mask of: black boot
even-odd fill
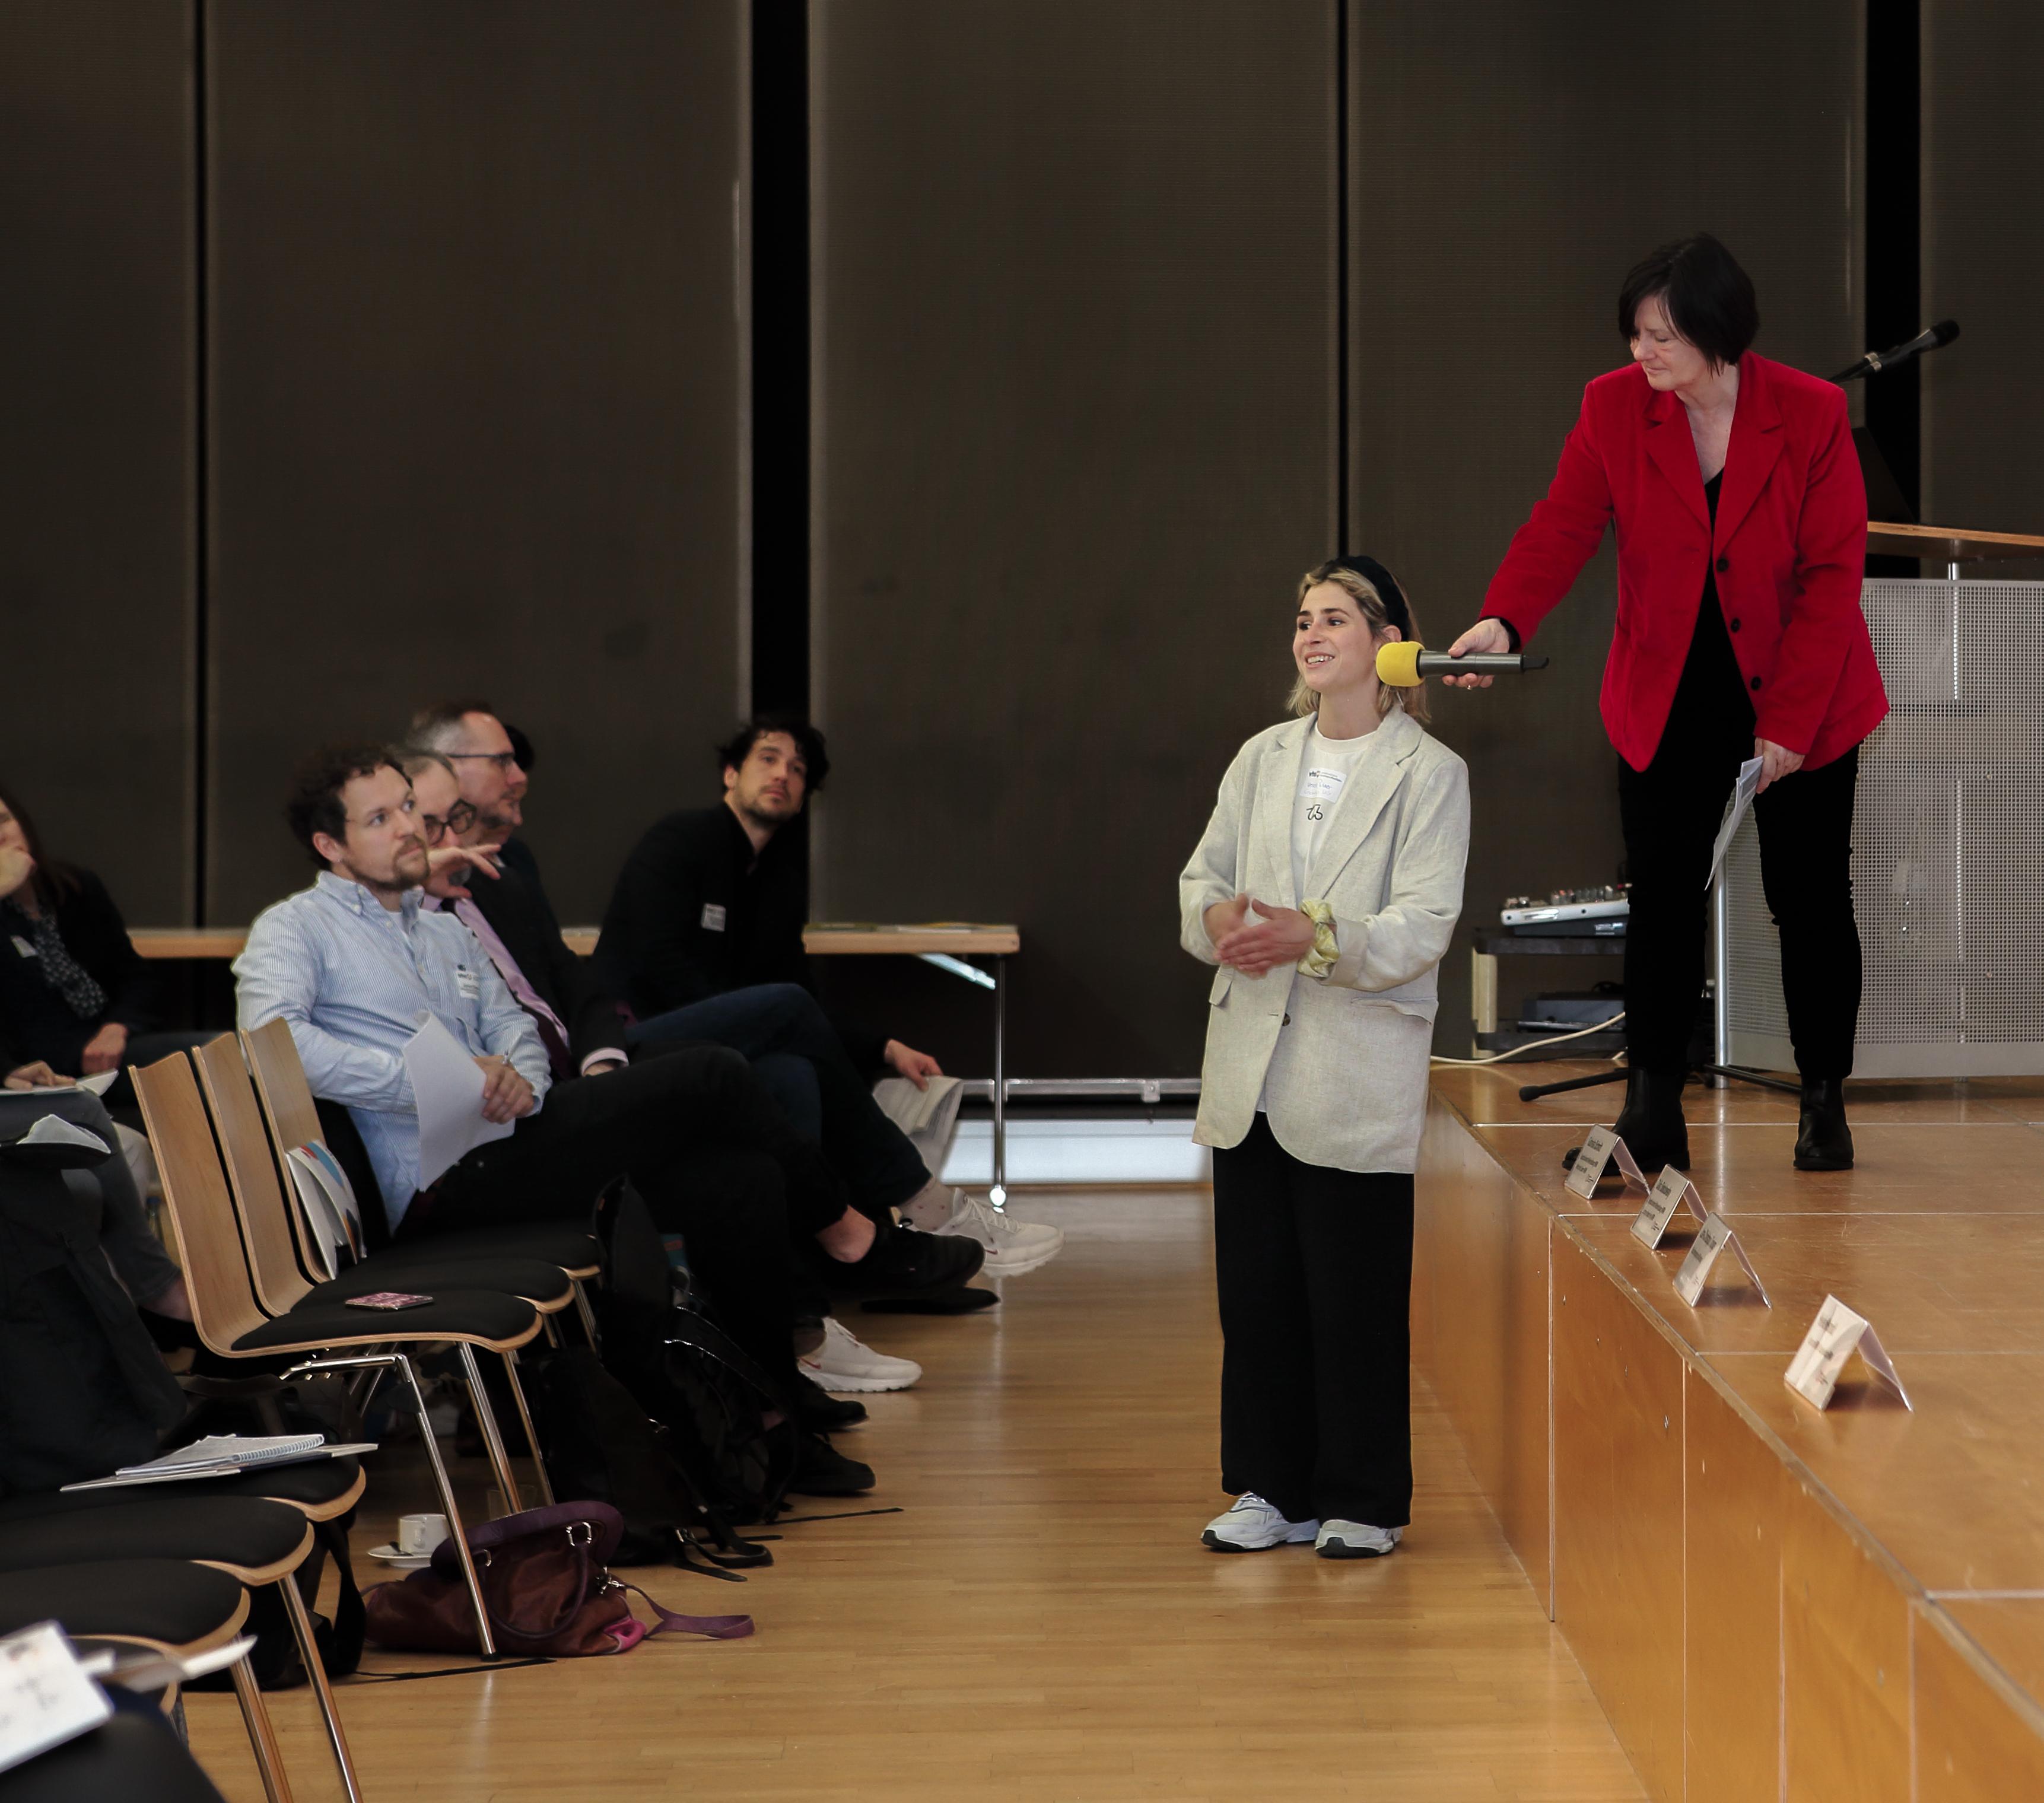
[[[1690,1155],[1681,1100],[1686,1071],[1658,1072],[1636,1069],[1628,1070],[1626,1101],[1613,1126],[1642,1171],[1657,1174],[1662,1167],[1670,1164],[1686,1171],[1690,1167]]]
[[[1823,1171],[1850,1170],[1854,1164],[1854,1144],[1845,1114],[1842,1079],[1806,1079],[1802,1085],[1799,1130],[1793,1160],[1796,1170]]]

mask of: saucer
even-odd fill
[[[424,1569],[431,1563],[431,1554],[404,1554],[394,1543],[369,1548],[369,1556],[395,1569],[409,1570]]]

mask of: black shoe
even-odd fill
[[[917,1314],[936,1316],[960,1316],[976,1313],[997,1305],[1000,1297],[990,1290],[966,1287],[929,1293],[913,1297],[878,1298],[863,1302],[864,1312],[887,1314]]]
[[[870,1467],[840,1454],[821,1436],[804,1430],[795,1430],[795,1467],[786,1487],[790,1492],[812,1496],[843,1497],[859,1495],[873,1489],[877,1479]],[[774,1431],[778,1433],[790,1430],[792,1424],[785,1423]]]
[[[1850,1170],[1854,1163],[1854,1143],[1846,1118],[1841,1079],[1805,1080],[1802,1086],[1799,1128],[1793,1161],[1796,1170],[1820,1171]]]
[[[1650,1174],[1669,1164],[1686,1171],[1690,1167],[1690,1155],[1681,1095],[1687,1075],[1683,1072],[1653,1072],[1634,1067],[1627,1071],[1626,1101],[1615,1123],[1614,1130],[1624,1142],[1642,1171]],[[1577,1148],[1572,1148],[1564,1160],[1565,1167],[1572,1167]]]
[[[897,1225],[879,1228],[868,1254],[855,1263],[839,1261],[824,1255],[819,1261],[826,1281],[835,1291],[863,1297],[902,1296],[956,1288],[978,1273],[986,1249],[976,1240],[960,1236],[936,1236]]]
[[[818,1433],[827,1433],[862,1424],[869,1419],[866,1407],[855,1399],[832,1397],[805,1378],[799,1379],[802,1388],[795,1395],[796,1413],[803,1425]]]

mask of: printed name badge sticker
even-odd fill
[[[1658,1247],[1677,1209],[1685,1204],[1700,1225],[1708,1219],[1708,1213],[1697,1191],[1686,1174],[1671,1165],[1664,1168],[1631,1225],[1632,1236],[1650,1250]]]
[[[1845,1367],[1856,1351],[1873,1375],[1892,1390],[1907,1409],[1914,1410],[1900,1378],[1871,1324],[1834,1296],[1828,1296],[1784,1375],[1788,1387],[1821,1410],[1828,1406]]]
[[[86,1675],[68,1642],[55,1624],[45,1621],[0,1640],[0,1771],[6,1770],[106,1721],[113,1712],[106,1698]]]
[[[1712,1268],[1720,1253],[1729,1247],[1764,1305],[1771,1309],[1771,1301],[1754,1264],[1733,1229],[1721,1215],[1708,1213],[1675,1278],[1676,1294],[1692,1309],[1696,1305]]]
[[[1643,1174],[1625,1143],[1611,1127],[1600,1126],[1592,1128],[1578,1151],[1565,1186],[1570,1191],[1586,1200],[1592,1198],[1596,1185],[1614,1159],[1628,1186],[1646,1190],[1650,1188]]]

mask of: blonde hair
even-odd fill
[[[1297,597],[1301,603],[1312,588],[1330,582],[1349,592],[1374,637],[1382,633],[1389,624],[1386,605],[1374,583],[1358,571],[1343,566],[1322,564],[1301,578]],[[1377,707],[1381,719],[1398,707],[1422,725],[1431,722],[1424,685],[1399,689],[1380,682]],[[1303,717],[1316,713],[1320,698],[1301,675],[1295,680],[1286,705],[1295,717]],[[1416,618],[1412,616],[1408,598],[1408,612],[1412,639],[1419,638]]]

